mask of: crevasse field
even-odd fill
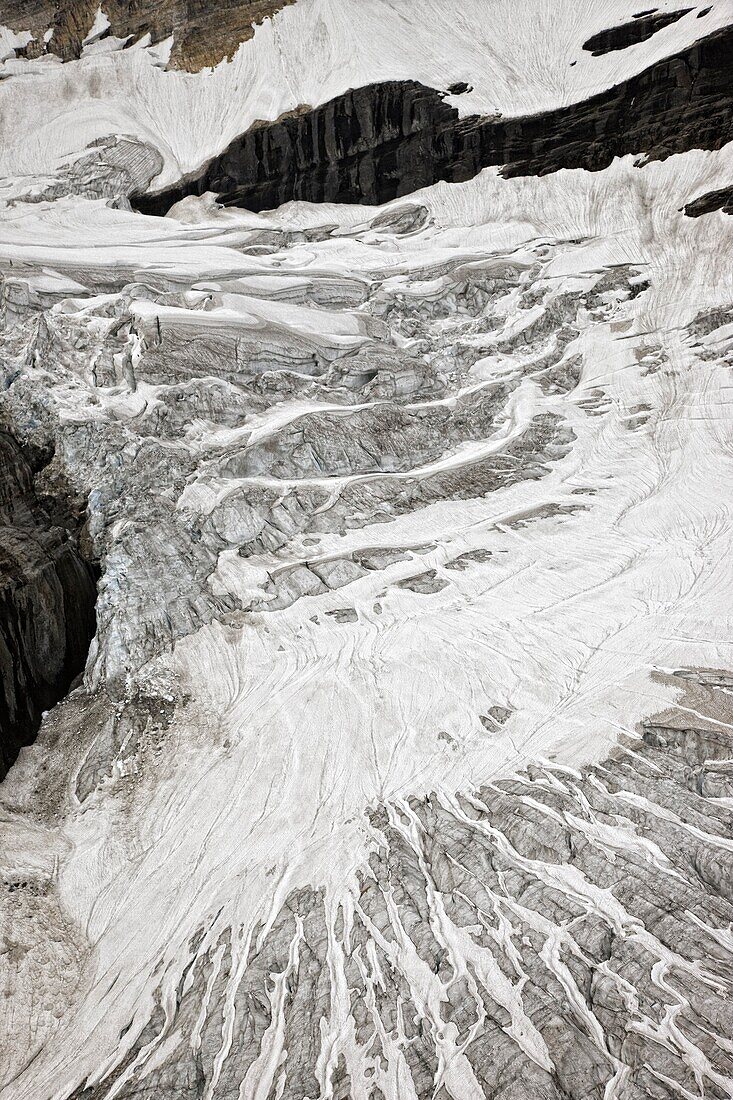
[[[730,6],[695,7],[641,41],[594,56],[582,43],[637,14],[630,3],[556,0],[299,0],[265,18],[227,60],[192,73],[168,65],[176,38],[121,37],[102,3],[78,58],[61,62],[50,36],[37,56],[27,56],[35,10],[2,11],[0,106],[0,439],[0,670],[8,700],[0,716],[15,739],[0,791],[0,1100],[722,1100],[733,1095],[733,741],[733,418],[733,220],[721,205],[696,217],[684,207],[733,183],[733,133],[703,140],[677,103],[702,78],[688,58],[696,40],[727,33]],[[411,125],[379,108],[383,82],[414,82],[443,93],[460,126],[475,116],[502,124],[586,102],[652,68],[667,113],[659,123],[643,95],[629,100],[655,141],[615,156],[611,123],[585,123],[581,143],[610,142],[605,168],[535,166],[512,175],[493,163],[458,183],[449,175],[380,204],[332,201],[322,177],[339,158],[345,116],[334,108],[306,156],[323,201],[301,201],[296,177],[278,169],[292,200],[260,212],[194,189],[160,216],[138,212],[143,199],[185,184],[250,129],[303,118],[353,89],[367,89],[347,170],[378,189]],[[50,673],[87,629],[77,668]],[[67,681],[47,705],[45,683]]]

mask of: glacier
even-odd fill
[[[625,1],[317,0],[228,6],[102,2],[101,6],[8,3],[0,16],[0,455],[0,1100],[628,1100],[733,1097],[733,522],[733,273],[730,6],[638,10]]]

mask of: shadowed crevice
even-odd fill
[[[22,747],[34,741],[43,713],[62,699],[83,669],[95,630],[96,577],[94,565],[83,556],[78,543],[83,518],[62,495],[52,496],[38,491],[32,463],[10,433],[0,430],[0,780],[6,775]]]

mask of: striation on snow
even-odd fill
[[[721,1100],[733,1096],[733,524],[731,520],[733,353],[730,13],[725,6],[529,3],[440,0],[298,0],[289,4],[47,4],[23,1],[2,12],[0,103],[0,774],[0,1072],[0,1100]]]

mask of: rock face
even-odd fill
[[[149,34],[152,43],[158,43],[173,35],[174,41],[170,61],[171,67],[195,71],[215,65],[235,52],[240,43],[252,37],[255,25],[270,17],[294,0],[228,0],[223,4],[212,5],[202,0],[192,3],[181,0],[165,0],[161,3],[142,4],[129,0],[108,0],[102,7],[106,18],[105,29],[94,36],[96,42],[109,34],[122,39],[129,38],[129,45]],[[95,24],[95,17],[99,6],[95,0],[63,0],[50,4],[45,0],[21,0],[7,13],[7,22],[19,31],[31,30],[34,38],[21,50],[24,56],[34,58],[51,52],[66,62],[78,58]]]
[[[477,117],[459,118],[458,110],[445,102],[442,93],[414,82],[388,82],[352,90],[315,109],[302,108],[273,123],[261,123],[238,138],[198,176],[162,193],[138,196],[135,207],[148,214],[162,214],[185,196],[215,192],[226,205],[239,205],[258,212],[291,200],[382,203],[442,180],[454,182],[469,180],[486,166],[499,165],[506,176],[543,174],[573,167],[596,171],[608,166],[614,157],[632,153],[656,160],[692,149],[718,149],[732,138],[733,77],[729,62],[733,44],[731,28],[715,33],[619,85],[581,102],[541,114],[504,121]]]
[[[33,473],[18,444],[7,432],[0,431],[0,779],[6,774],[21,748],[33,740],[43,713],[64,696],[74,678],[82,672],[95,627],[96,591],[92,569],[80,554],[76,534],[79,522],[51,498],[38,498]]]
[[[698,217],[719,210],[726,214],[733,214],[733,187],[726,187],[709,192],[686,204],[683,212],[690,217]]]
[[[589,51],[595,56],[600,56],[606,53],[620,50],[647,40],[663,28],[676,22],[695,9],[684,8],[676,11],[666,12],[638,13],[631,21],[595,34],[583,44],[583,49]]]

